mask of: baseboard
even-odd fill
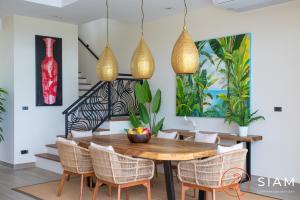
[[[35,163],[33,162],[29,163],[15,164],[16,165],[2,161],[0,161],[0,165],[1,165],[14,169],[22,169],[35,167]]]

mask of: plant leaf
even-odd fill
[[[144,90],[143,86],[139,83],[138,82],[135,86],[135,94],[138,102],[142,104],[143,104],[147,101],[147,97]]]
[[[129,120],[134,128],[138,128],[141,124],[139,120],[132,110],[130,110],[129,113]]]
[[[163,125],[165,118],[162,118],[152,129],[152,134],[157,134],[159,130],[161,130],[163,127]]]
[[[154,113],[158,113],[160,109],[161,103],[161,91],[159,88],[156,92],[156,93],[152,102],[152,112]]]
[[[146,108],[143,104],[140,103],[139,106],[140,113],[140,117],[141,121],[145,124],[148,124],[150,121],[150,117],[148,112]]]
[[[147,80],[144,80],[143,82],[143,86],[142,84],[144,90],[145,96],[145,98],[146,102],[150,103],[152,100],[152,94],[150,89],[149,84]]]

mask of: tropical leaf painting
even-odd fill
[[[223,37],[216,39],[195,42],[199,52],[200,62],[198,71],[192,75],[177,75],[176,80],[177,87],[176,104],[176,116],[183,116],[206,117],[225,117],[226,113],[231,110],[242,100],[246,108],[250,109],[250,68],[251,60],[250,55],[251,33],[243,34]]]

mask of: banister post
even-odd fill
[[[109,121],[111,118],[112,112],[111,114],[112,109],[112,105],[110,104],[112,104],[111,93],[111,82],[108,82],[108,117]]]
[[[65,138],[69,137],[68,136],[68,130],[69,132],[68,127],[68,113],[66,113],[65,116]]]

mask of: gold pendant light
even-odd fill
[[[131,60],[131,72],[133,77],[137,79],[150,79],[152,76],[154,71],[155,65],[153,57],[151,52],[149,48],[144,39],[143,32],[144,15],[143,6],[143,0],[142,1],[141,6],[142,16],[142,20],[141,25],[142,35],[139,43],[136,49],[135,50]]]
[[[187,9],[186,0],[184,0],[185,9],[184,24],[183,30],[181,34],[175,44],[173,48],[171,61],[173,69],[174,70],[176,74],[192,74],[196,72],[198,68],[199,62],[199,53],[195,44],[188,32],[186,26],[186,21]]]
[[[102,52],[99,58],[98,63],[96,67],[96,71],[98,79],[102,81],[113,81],[117,79],[118,73],[118,63],[114,55],[112,50],[109,45],[108,32],[108,0],[106,0],[106,21],[107,25],[106,39],[106,46]]]

